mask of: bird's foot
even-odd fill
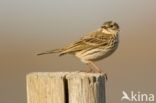
[[[108,77],[106,73],[105,73],[100,69],[98,70],[96,70],[95,73],[104,73],[105,80],[107,81],[108,79]]]
[[[89,68],[90,69],[84,69],[86,70],[82,69],[84,70],[80,70],[80,72],[93,73],[93,70]]]

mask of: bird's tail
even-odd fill
[[[47,51],[42,53],[36,54],[39,55],[50,54],[55,53],[59,53],[63,50],[61,49],[53,49],[55,50]]]

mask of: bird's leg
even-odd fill
[[[97,66],[96,66],[94,62],[90,61],[90,64],[95,68],[96,72],[101,73],[103,71]]]
[[[103,71],[98,67],[96,66],[94,62],[90,61],[90,64],[95,68],[97,73],[101,73]],[[108,80],[108,77],[106,73],[104,75],[106,80]]]
[[[89,73],[94,71],[92,67],[88,62],[87,65],[89,68],[87,69],[90,69],[86,71]]]
[[[85,72],[89,73],[93,72],[93,70],[92,66],[88,63],[85,64],[89,67],[87,68],[84,70],[85,69],[81,70],[79,71],[81,72]]]

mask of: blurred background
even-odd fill
[[[122,90],[146,93],[152,93],[156,95],[156,21],[156,1],[152,0],[128,0],[130,1],[121,0],[52,0],[0,0],[0,103],[26,103],[26,75],[31,72],[43,72],[66,71],[78,71],[86,68],[87,67],[76,58],[70,55],[60,57],[56,54],[52,55],[36,56],[37,53],[61,47],[73,41],[75,41],[87,33],[95,30],[100,27],[103,22],[110,20],[116,21],[120,26],[121,29],[120,34],[120,45],[118,49],[114,54],[107,58],[96,63],[108,74],[109,80],[106,85],[107,103],[121,103]]]

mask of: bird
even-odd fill
[[[105,58],[109,56],[118,48],[119,40],[119,33],[120,29],[118,24],[116,22],[110,21],[105,21],[101,26],[101,27],[94,31],[89,33],[87,33],[78,40],[67,45],[62,48],[55,49],[44,52],[37,54],[38,55],[51,54],[55,53],[59,53],[59,57],[60,56],[67,54],[71,54],[75,56],[80,59],[80,61],[87,65],[89,68],[90,69],[85,72],[92,72],[101,73],[102,71],[102,69],[98,67],[95,63],[95,62]]]

